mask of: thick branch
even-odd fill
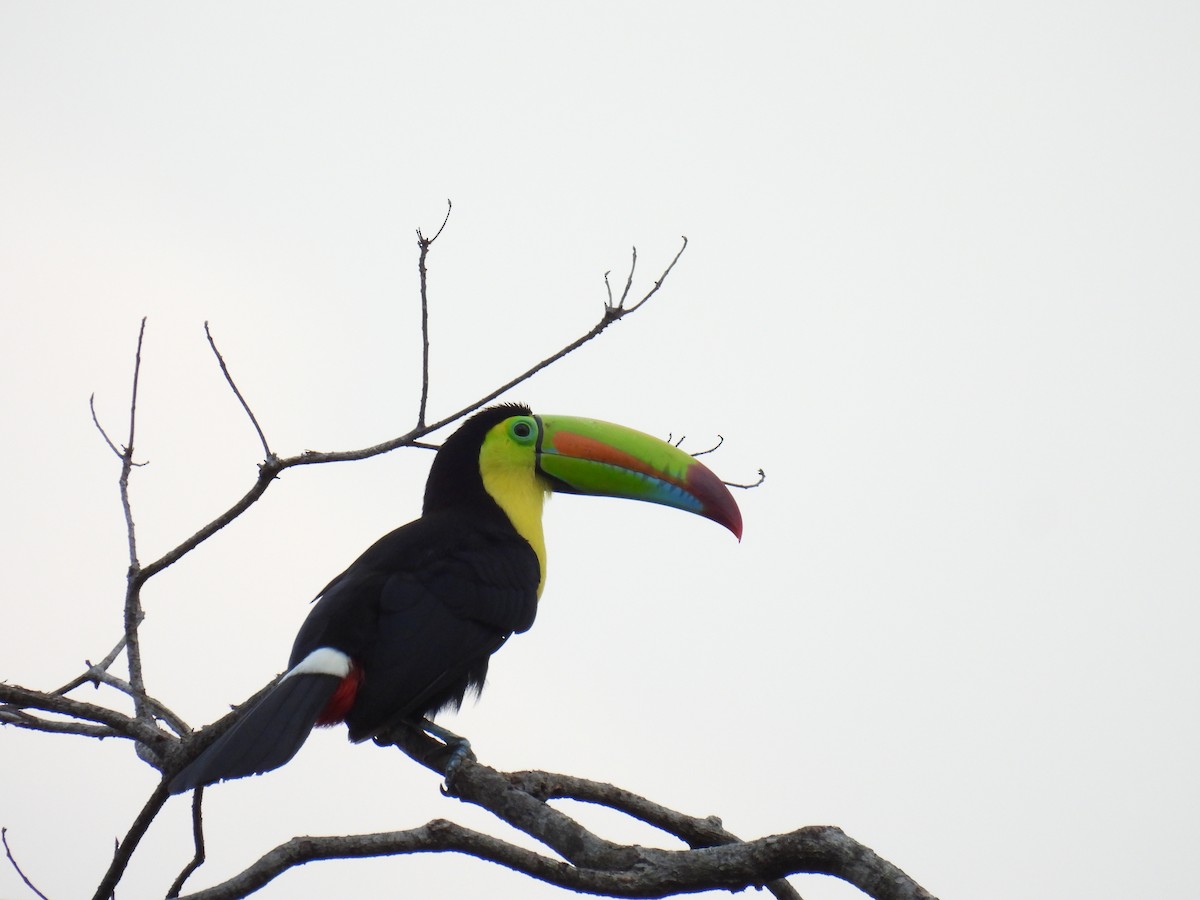
[[[167,788],[168,783],[165,777],[152,793],[127,833],[125,839],[119,843],[109,867],[95,892],[93,900],[110,900],[114,893],[116,887],[140,841],[170,795]]]
[[[723,829],[718,820],[689,817],[624,790],[585,779],[534,771],[503,774],[468,759],[456,773],[451,790],[460,798],[483,807],[520,830],[535,837],[566,859],[562,861],[440,819],[410,830],[348,836],[296,837],[270,851],[241,873],[219,885],[187,896],[194,900],[246,897],[292,867],[317,860],[456,851],[505,866],[551,884],[579,892],[621,897],[658,897],[704,890],[740,890],[752,886],[768,886],[777,897],[797,897],[784,878],[796,874],[822,874],[840,878],[877,900],[933,900],[932,896],[898,868],[833,826],[812,826],[743,843]],[[545,800],[568,798],[607,805],[685,839],[693,849],[671,850],[613,844],[596,837],[568,816],[545,804]],[[415,729],[402,729],[379,743],[394,743],[427,766],[436,769],[448,759],[446,747]]]
[[[568,799],[604,806],[630,816],[680,839],[694,849],[742,842],[740,838],[724,829],[717,817],[697,818],[668,808],[619,787],[574,776],[536,771],[506,773],[505,777],[516,787],[544,801],[552,799]],[[780,900],[799,900],[799,895],[786,880],[779,879],[763,885]]]
[[[107,726],[115,732],[115,736],[126,737],[158,752],[175,743],[177,739],[153,725],[150,721],[130,717],[108,708],[55,694],[49,694],[6,683],[0,683],[0,700],[18,710],[27,709],[37,709]],[[4,707],[0,707],[0,712],[12,712]],[[12,724],[22,724],[14,720]]]
[[[677,812],[617,786],[574,776],[535,770],[507,773],[505,777],[515,787],[544,801],[554,799],[568,799],[604,806],[623,813],[681,839],[693,848],[719,845],[739,841],[738,837],[725,830],[717,817],[698,818]]]
[[[598,837],[567,815],[524,791],[517,789],[499,773],[489,767],[475,763],[464,765],[452,784],[454,794],[463,800],[486,809],[510,825],[537,839],[576,866],[608,870],[629,869],[638,863],[638,849],[617,844]]]
[[[435,852],[458,852],[503,865],[544,882],[579,892],[618,897],[649,898],[707,890],[739,890],[792,874],[823,874],[842,878],[876,900],[935,900],[904,873],[834,827],[814,826],[749,842],[681,852],[629,847],[636,861],[624,870],[581,869],[444,820],[435,820],[423,826],[405,831],[333,837],[296,837],[270,851],[242,873],[217,886],[187,896],[187,900],[234,900],[257,890],[291,867],[318,860]]]
[[[568,798],[606,806],[651,824],[697,848],[740,842],[738,837],[722,829],[719,820],[690,817],[613,786],[575,777],[541,772],[500,773],[473,760],[461,764],[447,790],[464,801],[480,806],[553,850],[577,867],[610,870],[628,869],[638,863],[637,849],[601,839],[561,811],[547,805],[546,800]],[[437,772],[444,772],[450,750],[421,730],[401,726],[376,743],[395,745],[415,760]],[[782,879],[764,885],[780,900],[799,900],[795,890]]]

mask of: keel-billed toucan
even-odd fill
[[[548,491],[623,497],[668,505],[711,518],[741,537],[741,514],[727,488],[711,471],[677,447],[629,428],[589,419],[533,415],[526,406],[509,405],[483,409],[446,440],[437,453],[427,481],[422,517],[382,537],[325,588],[297,635],[286,674],[269,693],[170,781],[172,794],[218,781],[271,771],[293,757],[314,726],[346,722],[352,742],[372,738],[401,723],[418,724],[444,708],[460,706],[466,692],[482,688],[491,655],[512,635],[532,626],[547,569],[541,511]]]

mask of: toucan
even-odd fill
[[[378,737],[403,724],[430,730],[437,712],[459,707],[468,693],[481,691],[491,656],[513,635],[531,628],[547,573],[542,523],[543,502],[550,491],[638,499],[677,508],[715,520],[741,539],[742,516],[726,485],[694,457],[669,443],[625,427],[593,419],[533,414],[527,406],[510,404],[487,408],[468,419],[437,451],[426,484],[422,516],[382,537],[322,590],[295,639],[287,670],[275,686],[170,781],[171,793],[272,770],[292,759],[314,727],[345,723],[354,743]]]

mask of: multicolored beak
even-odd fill
[[[539,426],[536,454],[538,471],[551,482],[554,491],[642,500],[677,508],[706,517],[726,527],[740,540],[742,533],[741,513],[729,490],[717,476],[692,456],[667,442],[626,427],[593,419],[559,416],[535,416]]]

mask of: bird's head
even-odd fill
[[[738,506],[724,483],[705,466],[683,450],[657,438],[623,426],[593,419],[553,415],[534,415],[527,406],[509,405],[487,408],[470,419],[443,444],[431,470],[425,500],[426,511],[483,489],[523,531],[517,519],[536,515],[540,521],[541,501],[547,491],[636,499],[681,509],[714,520],[741,538],[742,520]]]

